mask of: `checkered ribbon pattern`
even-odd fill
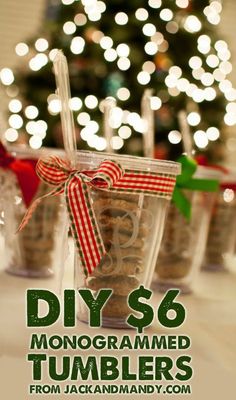
[[[37,173],[40,179],[50,185],[55,186],[54,189],[45,195],[37,199],[32,203],[23,219],[18,231],[24,228],[39,203],[45,198],[49,196],[59,195],[64,193],[66,201],[67,210],[69,215],[71,231],[80,257],[80,260],[86,272],[90,275],[106,254],[105,248],[94,211],[90,192],[91,188],[106,191],[119,192],[137,194],[143,193],[149,196],[156,196],[170,200],[174,189],[176,179],[175,175],[146,171],[132,170],[128,169],[124,170],[117,162],[110,160],[103,160],[97,169],[79,171],[71,168],[69,162],[56,156],[49,156],[51,157],[39,159],[36,168]]]

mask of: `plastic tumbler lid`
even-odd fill
[[[123,168],[138,170],[150,171],[155,172],[160,172],[166,174],[179,175],[181,171],[181,167],[180,163],[175,162],[171,161],[154,159],[149,158],[132,156],[128,155],[113,154],[109,153],[104,153],[85,151],[78,151],[77,154],[78,160],[82,166],[87,164],[90,168],[95,168],[105,159],[113,160],[121,164]]]
[[[180,163],[175,162],[171,161],[154,159],[148,158],[125,155],[110,153],[88,151],[77,151],[77,159],[82,168],[87,169],[92,169],[98,167],[101,162],[105,159],[113,160],[121,164],[123,168],[156,172],[173,175],[179,175],[181,172],[181,167]],[[43,147],[38,150],[35,150],[23,145],[24,146],[8,146],[7,149],[11,153],[21,158],[36,158],[52,155],[56,155],[60,157],[65,158],[65,154],[64,150],[48,148]]]

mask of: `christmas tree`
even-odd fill
[[[1,71],[1,80],[7,87],[9,98],[9,128],[5,134],[6,139],[12,141],[26,140],[33,147],[61,145],[61,132],[59,115],[60,104],[55,93],[55,81],[52,69],[52,61],[57,49],[62,49],[67,57],[69,65],[72,97],[70,105],[74,113],[80,148],[105,150],[106,146],[102,131],[102,115],[101,100],[108,96],[114,97],[117,101],[117,106],[114,111],[114,117],[110,122],[115,131],[112,145],[115,150],[132,154],[142,154],[143,121],[140,116],[140,104],[143,91],[148,87],[153,88],[151,106],[155,112],[156,140],[159,157],[162,148],[164,157],[175,158],[182,150],[181,134],[178,119],[178,111],[185,110],[197,150],[214,154],[214,147],[224,139],[222,133],[225,125],[235,124],[235,109],[236,91],[226,76],[231,72],[230,52],[226,43],[218,37],[216,25],[220,22],[220,15],[222,5],[220,0],[133,0],[129,2],[122,0],[96,1],[98,0],[51,0],[48,4],[45,21],[39,36],[26,43],[17,43],[15,52],[23,59],[18,71],[13,72],[6,68]]]

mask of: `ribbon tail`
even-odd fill
[[[31,218],[34,212],[43,199],[47,198],[48,197],[58,195],[62,193],[63,193],[63,188],[64,184],[54,189],[48,193],[43,196],[40,197],[34,201],[33,202],[28,209],[25,214],[17,230],[16,229],[16,233],[19,233],[27,224]]]
[[[191,204],[187,197],[182,193],[183,192],[176,187],[175,186],[172,199],[175,204],[179,210],[189,222],[190,218],[191,220]]]
[[[72,235],[75,241],[79,256],[86,275],[92,273],[94,269],[98,266],[102,259],[106,254],[106,252],[99,228],[90,198],[91,197],[87,183],[83,179],[83,177],[76,175],[67,181],[65,187],[65,194]]]

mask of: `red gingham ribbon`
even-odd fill
[[[151,196],[155,196],[170,199],[175,186],[176,176],[146,171],[124,170],[117,162],[110,160],[104,160],[97,169],[85,171],[72,170],[68,162],[55,156],[41,159],[37,162],[36,170],[41,180],[56,187],[51,192],[35,200],[28,210],[19,228],[20,231],[26,225],[35,209],[42,199],[51,196],[58,195],[64,193],[66,199],[67,209],[70,219],[70,225],[73,237],[75,241],[83,267],[91,274],[106,253],[104,245],[93,208],[90,195],[90,187],[108,191],[122,192],[135,194],[144,193]]]

